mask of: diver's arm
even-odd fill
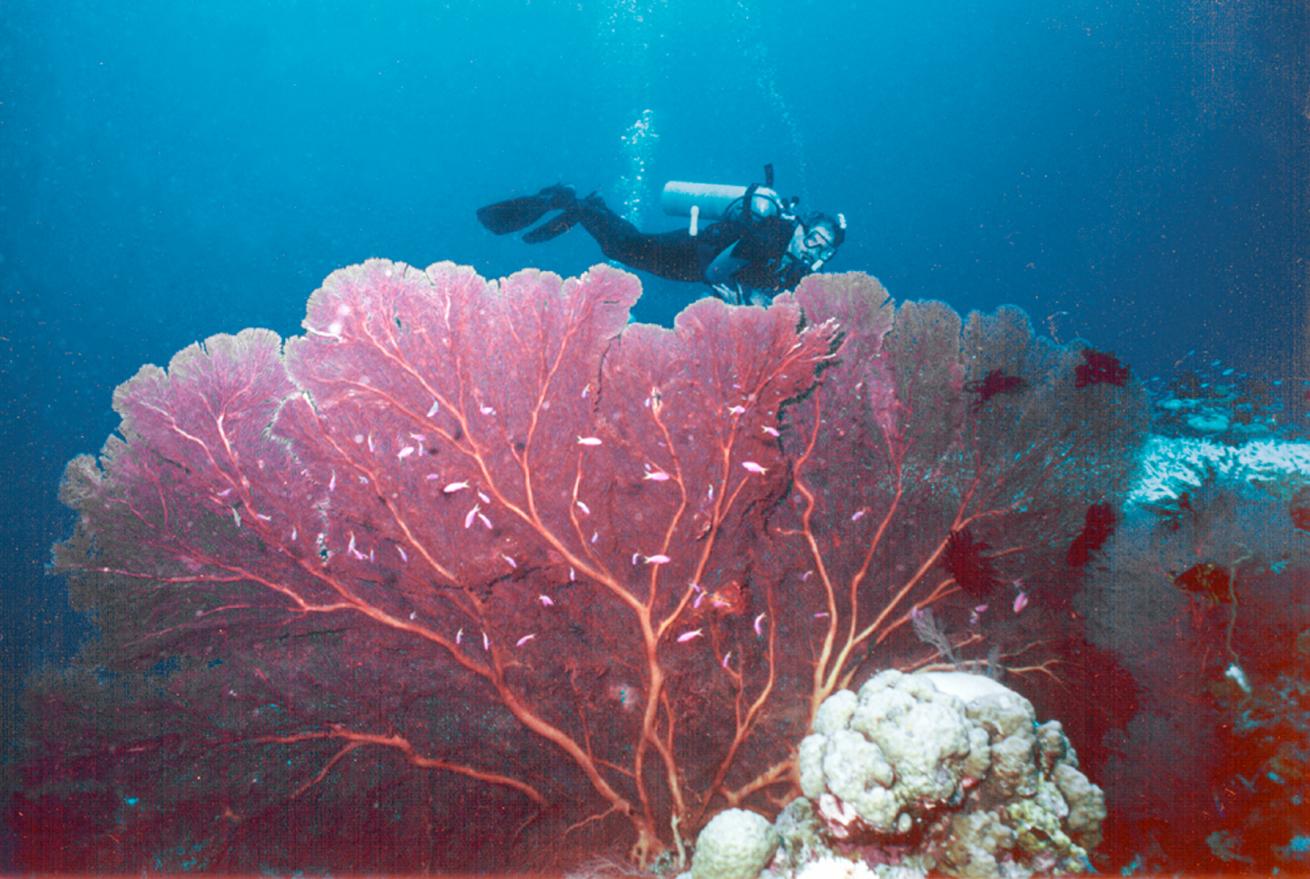
[[[737,271],[748,264],[748,260],[742,259],[733,255],[736,248],[735,243],[719,253],[706,268],[704,275],[704,280],[712,286],[716,286],[729,283]]]
[[[739,253],[746,227],[736,222],[726,221],[715,223],[703,230],[697,239],[700,258],[705,266],[702,272],[702,279],[712,287],[724,284],[731,286],[738,271],[750,262],[747,256]]]

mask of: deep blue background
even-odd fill
[[[7,0],[0,7],[0,498],[2,734],[12,739],[17,680],[37,662],[68,649],[76,635],[59,580],[42,575],[50,544],[72,528],[54,493],[65,461],[98,448],[118,422],[110,407],[112,387],[197,339],[254,325],[296,334],[307,296],[331,269],[377,255],[422,265],[450,258],[495,277],[529,264],[575,274],[600,257],[581,231],[537,249],[489,235],[472,220],[477,205],[563,179],[616,202],[645,193],[644,227],[673,227],[653,206],[665,178],[750,183],[766,160],[777,164],[778,188],[814,207],[847,212],[851,233],[832,269],[870,271],[898,298],[941,297],[962,310],[1017,302],[1066,337],[1077,333],[1120,355],[1143,376],[1166,370],[1189,351],[1267,376],[1305,375],[1308,137],[1307,5],[1299,2],[1024,2],[808,3],[795,0],[394,3],[140,0]],[[639,319],[667,321],[699,290],[656,281],[637,310]],[[630,127],[648,109],[647,136],[625,144]]]

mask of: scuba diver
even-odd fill
[[[610,209],[596,193],[579,200],[572,186],[552,185],[533,195],[514,198],[479,208],[477,218],[489,230],[499,236],[523,230],[553,212],[559,212],[521,237],[528,244],[550,241],[579,224],[595,239],[606,256],[633,268],[673,280],[707,283],[718,297],[731,304],[767,305],[776,293],[794,288],[802,277],[818,270],[831,259],[845,239],[845,216],[816,213],[801,217],[795,211],[799,198],[781,199],[773,189],[773,168],[766,164],[764,185],[738,186],[674,182],[665,185],[661,200],[665,213],[690,217],[688,228],[662,233],[644,233]],[[715,221],[701,229],[701,220]]]

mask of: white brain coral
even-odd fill
[[[1031,703],[1005,686],[982,676],[962,673],[924,673],[909,675],[887,670],[870,679],[857,694],[845,690],[832,695],[817,711],[812,734],[802,741],[798,757],[801,785],[823,834],[856,845],[911,845],[926,869],[957,877],[1010,876],[1079,872],[1087,868],[1086,850],[1096,844],[1105,814],[1103,793],[1078,770],[1077,758],[1057,721],[1038,724]]]
[[[768,820],[755,813],[739,809],[730,809],[716,815],[701,831],[696,843],[691,872],[693,879],[754,879],[772,859],[779,842],[778,835]]]
[[[806,864],[796,875],[796,879],[877,879],[877,875],[868,865],[861,861],[853,861],[841,858],[831,857],[824,857]]]
[[[801,784],[804,794],[815,801],[837,836],[840,828],[858,822],[866,828],[885,833],[908,832],[917,813],[958,796],[966,779],[975,778],[989,765],[988,734],[965,715],[962,701],[935,688],[926,677],[886,671],[869,680],[857,695],[844,690],[827,699],[816,715],[815,733],[802,741],[799,753]]]

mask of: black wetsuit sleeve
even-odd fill
[[[795,226],[794,222],[774,217],[757,219],[746,229],[741,237],[741,242],[736,254],[752,263],[764,264],[779,261],[790,243]]]
[[[744,286],[773,293],[792,287],[807,272],[800,264],[784,265],[784,256],[791,241],[795,228],[795,221],[773,216],[756,220],[743,230],[742,237],[734,252],[734,256],[744,259],[747,264],[738,270],[733,281]]]
[[[702,280],[712,285],[734,281],[733,277],[746,262],[735,252],[746,229],[740,224],[733,222],[719,222],[707,227],[695,238]]]
[[[697,237],[698,244],[708,252],[712,251],[711,257],[716,256],[723,251],[734,246],[741,241],[747,230],[743,224],[733,221],[721,221],[704,228]]]

